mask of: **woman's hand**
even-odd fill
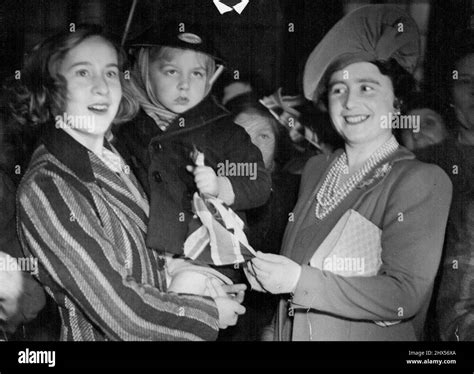
[[[300,276],[301,270],[301,266],[284,256],[267,253],[257,252],[257,256],[252,259],[252,268],[255,273],[256,279],[263,287],[267,291],[274,294],[290,293],[294,292]]]
[[[225,329],[229,326],[234,326],[237,322],[239,315],[243,315],[245,312],[245,308],[238,302],[233,299],[231,299],[216,279],[207,279],[207,287],[210,295],[214,300],[216,304],[218,310],[219,316],[219,329]]]
[[[251,261],[249,261],[243,269],[246,276],[251,286],[251,289],[260,292],[267,292],[262,286],[259,282],[256,277],[256,274]]]
[[[23,275],[21,271],[12,268],[11,270],[4,268],[11,264],[16,264],[16,259],[3,252],[0,252],[0,260],[5,264],[0,271],[0,320],[6,320],[12,317],[17,311],[18,307],[18,303],[23,291]]]

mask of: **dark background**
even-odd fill
[[[307,56],[322,37],[347,11],[369,3],[384,3],[384,1],[326,0],[251,0],[241,15],[235,12],[220,14],[211,0],[139,0],[129,33],[131,39],[149,26],[173,17],[185,23],[197,21],[204,23],[214,31],[214,43],[228,62],[226,75],[232,77],[234,71],[238,70],[241,77],[251,76],[261,94],[271,93],[279,87],[284,87],[284,91],[292,94],[301,92],[301,74]],[[69,28],[70,23],[80,24],[86,22],[100,23],[111,33],[116,34],[121,39],[133,0],[0,0],[0,81],[21,69],[24,54],[36,44],[55,32]],[[417,76],[423,79],[428,89],[435,89],[440,86],[448,61],[447,51],[455,33],[470,26],[473,12],[474,0],[436,1],[432,0],[390,1],[427,20],[425,24],[418,20],[426,56],[419,69]],[[226,0],[229,5],[237,4],[237,0]]]

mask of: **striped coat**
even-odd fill
[[[147,224],[147,216],[128,189],[125,183],[94,154],[81,145],[63,131],[54,128],[47,130],[42,143],[34,154],[28,170],[19,188],[17,197],[18,211],[18,229],[24,252],[40,259],[39,279],[59,306],[62,322],[61,340],[215,340],[218,332],[218,313],[213,299],[191,295],[179,295],[166,292],[164,261],[156,252],[146,248],[145,239]],[[132,182],[139,188],[135,177],[131,175]]]

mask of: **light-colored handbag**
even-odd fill
[[[342,276],[349,277],[354,276],[369,277],[377,274],[382,264],[381,256],[382,250],[381,238],[382,234],[382,230],[355,210],[350,209],[343,215],[317,250],[312,257],[310,261],[310,266]],[[373,321],[378,325],[384,327],[390,326],[402,322],[399,320],[395,321]]]

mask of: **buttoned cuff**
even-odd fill
[[[217,197],[220,199],[229,206],[233,204],[235,200],[235,196],[232,185],[230,181],[227,177],[217,177],[219,192]]]
[[[316,297],[316,293],[314,287],[314,269],[307,265],[302,265],[300,275],[291,299],[292,304],[299,306],[308,307],[312,306]]]
[[[289,288],[293,291],[291,291],[292,296],[296,290],[298,284],[301,277],[302,270],[302,266],[299,266],[298,269],[298,273],[297,278],[296,276],[293,285]]]

